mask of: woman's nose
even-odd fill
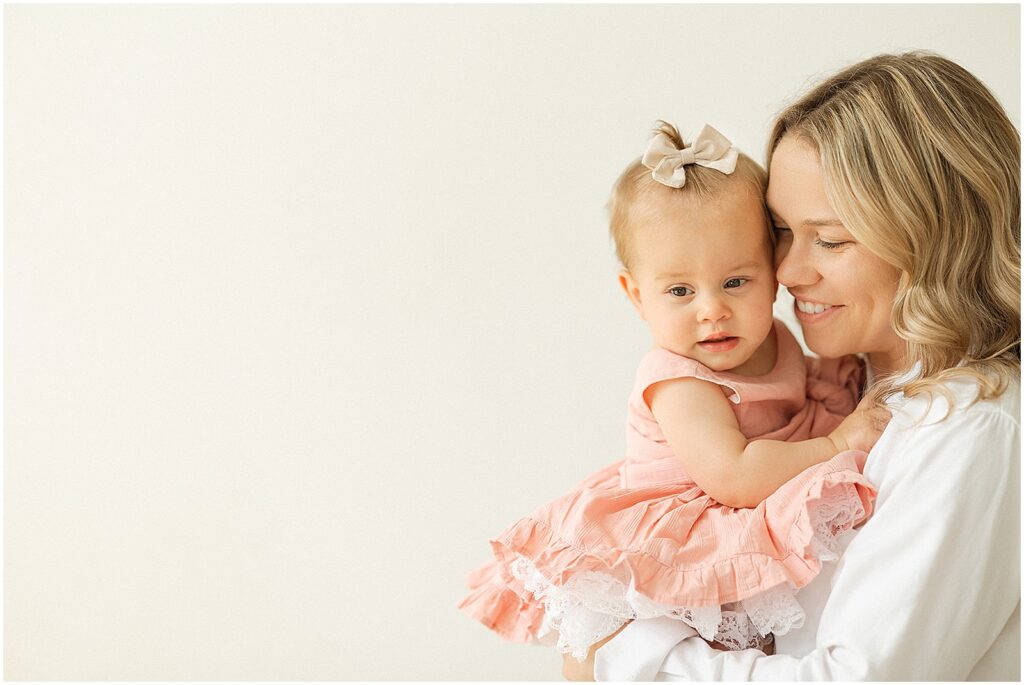
[[[819,277],[817,270],[813,265],[810,255],[806,249],[799,248],[791,242],[784,247],[780,245],[776,252],[776,278],[781,285],[788,287],[811,284],[817,281]]]

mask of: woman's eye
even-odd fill
[[[684,286],[674,286],[668,289],[668,291],[670,294],[676,297],[685,297],[693,293],[691,289]]]
[[[727,288],[737,288],[744,284],[749,279],[741,278],[731,278],[725,282],[724,287]]]
[[[843,241],[835,242],[824,240],[818,236],[815,240],[815,244],[816,244],[826,249],[833,250],[845,245],[850,241]]]
[[[779,241],[783,239],[789,238],[791,233],[790,229],[786,227],[774,226],[772,228],[774,232],[776,237],[776,241]]]

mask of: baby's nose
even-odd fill
[[[701,302],[700,316],[702,321],[716,321],[729,317],[730,310],[722,297],[715,295],[707,295]]]

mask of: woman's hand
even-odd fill
[[[856,408],[829,436],[841,452],[848,449],[868,452],[872,448],[891,419],[891,413],[883,406],[877,406],[869,396],[860,401]]]
[[[579,662],[569,653],[563,654],[563,676],[566,680],[578,682],[594,681],[595,652],[620,633],[631,621],[627,621],[624,625],[607,637],[592,645],[586,658],[583,662]]]

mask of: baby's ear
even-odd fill
[[[641,319],[645,319],[643,309],[640,292],[637,284],[628,270],[624,269],[618,273],[618,281],[632,304],[639,314]]]

